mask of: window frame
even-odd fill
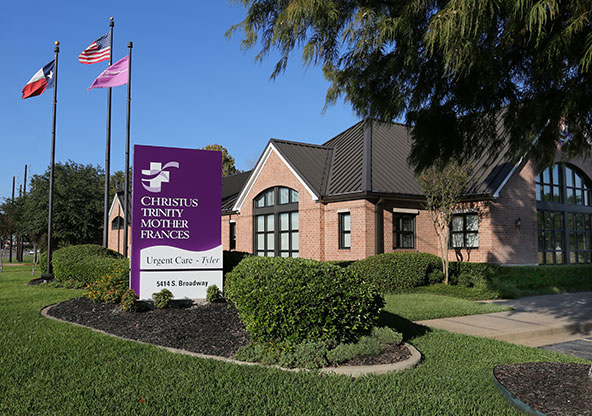
[[[393,239],[392,246],[393,250],[401,250],[416,249],[416,220],[417,214],[405,213],[393,212]],[[412,231],[402,231],[402,221],[405,217],[412,221]],[[411,247],[403,247],[401,243],[404,235],[412,235],[412,242]]]
[[[474,212],[468,212],[464,213],[456,213],[452,215],[452,219],[449,225],[449,248],[454,250],[461,249],[466,249],[470,250],[479,248],[479,217],[478,213]],[[477,231],[467,229],[467,217],[474,216],[477,218]],[[463,222],[461,231],[453,231],[453,223],[455,217],[461,217]],[[477,235],[477,246],[467,246],[467,239],[468,235]],[[462,246],[458,247],[453,245],[454,237],[455,234],[460,234],[463,238],[463,242]]]
[[[236,222],[234,221],[230,221],[229,224],[229,250],[235,250],[236,248]]]
[[[253,253],[258,256],[261,251],[267,258],[269,253],[273,253],[274,257],[280,256],[284,253],[288,253],[290,257],[299,257],[300,250],[298,245],[298,249],[293,250],[293,233],[298,233],[298,241],[300,234],[300,222],[298,206],[299,192],[291,188],[283,186],[275,186],[266,189],[259,193],[253,200]],[[280,230],[280,214],[289,213],[289,230]],[[282,232],[290,232],[288,251],[281,249],[281,236]],[[281,189],[288,189],[288,202],[280,203],[280,195]],[[257,227],[258,216],[265,215],[264,226],[264,231],[259,231]],[[292,213],[298,214],[298,230],[292,229]],[[258,248],[258,235],[263,233],[265,234],[264,241],[264,249]],[[273,234],[274,245],[273,249],[268,249],[268,235]],[[274,215],[273,222],[273,230],[269,231],[267,216]],[[264,206],[257,206],[260,200],[264,200]],[[266,204],[271,200],[274,204]]]
[[[351,214],[348,210],[343,212],[338,212],[338,248],[341,250],[351,250]],[[347,231],[345,228],[345,219],[346,215],[349,219],[349,228]],[[345,243],[345,236],[349,234],[349,247]]]

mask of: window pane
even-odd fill
[[[536,199],[537,201],[541,201],[541,185],[537,183],[536,186]]]
[[[413,234],[406,233],[401,235],[401,248],[413,248]]]
[[[297,252],[292,252],[291,255],[292,258],[297,258],[299,257],[299,253]]]
[[[452,234],[452,247],[457,248],[462,248],[463,246],[463,234],[461,233],[456,233]]]
[[[265,217],[266,216],[257,216],[257,231],[261,232],[264,231]]]
[[[279,202],[280,204],[284,204],[289,203],[289,189],[284,187],[281,187],[279,190]]]
[[[554,226],[555,230],[559,230],[563,229],[562,222],[562,214],[558,213],[554,213]]]
[[[280,216],[280,230],[283,231],[289,230],[289,213],[281,213]]]
[[[256,207],[264,207],[265,203],[265,195],[262,195],[256,199]]]
[[[463,229],[463,217],[461,216],[453,216],[452,223],[452,231],[462,231]]]
[[[570,252],[569,259],[569,263],[571,264],[575,264],[577,263],[577,259],[576,254],[575,252]]]
[[[585,226],[585,218],[584,214],[579,214],[576,216],[577,222],[576,227],[577,225],[577,230],[584,230]]]
[[[348,232],[348,234],[343,234],[343,247],[346,248],[350,248],[351,246],[351,236]]]
[[[560,187],[556,186],[554,186],[553,189],[553,201],[556,202],[561,202],[561,198]]]
[[[466,218],[466,230],[469,231],[478,231],[478,215],[467,215]]]
[[[563,246],[562,241],[562,234],[558,232],[555,233],[555,237],[554,246],[555,250],[562,250]]]
[[[477,248],[478,246],[478,234],[476,233],[468,233],[467,236],[467,247],[472,248]]]
[[[298,192],[294,190],[290,190],[291,202],[298,202],[299,198],[299,194]]]
[[[544,213],[545,221],[544,229],[548,230],[553,228],[553,216],[551,212],[546,212]]]
[[[550,183],[550,168],[548,168],[543,171],[543,182],[546,183]]]
[[[280,245],[280,249],[283,250],[289,250],[289,233],[285,232],[287,233],[281,233]]]
[[[576,240],[575,233],[570,233],[569,236],[569,249],[572,250],[576,250]]]
[[[583,190],[579,189],[578,188],[575,192],[575,203],[579,205],[583,205]]]
[[[569,213],[568,216],[568,229],[571,230],[575,230],[575,216],[573,213]]]
[[[574,204],[575,202],[575,192],[573,188],[567,188],[567,202],[571,204]]]
[[[540,231],[538,233],[538,250],[544,250],[544,232]]]
[[[582,187],[582,181],[581,176],[574,172],[575,180],[575,187],[580,188]]]
[[[265,252],[263,251],[257,251],[257,256],[259,256],[264,257],[265,256]]]
[[[566,178],[566,186],[570,187],[574,185],[573,180],[573,172],[571,168],[567,167],[565,168]]]
[[[551,252],[547,252],[546,255],[546,263],[549,264],[554,264],[553,253]]]
[[[405,216],[401,217],[401,231],[413,231],[413,218],[409,216]]]
[[[275,204],[274,199],[274,189],[267,191],[265,195],[266,205],[267,206],[272,206]]]
[[[292,232],[291,234],[292,246],[292,250],[299,250],[299,236],[298,232]]]
[[[350,215],[349,213],[347,214],[342,214],[342,230],[345,231],[351,231]]]
[[[590,214],[586,214],[585,219],[585,226],[586,230],[590,230],[591,228],[591,222],[592,216]]]
[[[267,250],[274,250],[274,237],[275,237],[273,233],[268,233],[267,236]]]
[[[274,231],[274,214],[273,214],[265,216],[267,217],[267,231]]]
[[[255,247],[259,250],[263,250],[265,248],[264,244],[265,240],[265,234],[258,234],[257,237],[257,247]]]
[[[538,260],[539,264],[544,264],[544,254],[543,252],[539,252],[538,255]]]
[[[298,212],[292,212],[291,214],[292,230],[298,230],[299,228],[299,216]]]
[[[552,199],[552,197],[551,186],[547,185],[544,186],[544,191],[543,200],[547,201],[551,201]]]
[[[552,183],[554,184],[558,184],[560,183],[559,178],[559,167],[556,163],[553,167],[553,172]]]
[[[289,252],[283,252],[279,254],[282,255],[280,256],[286,258],[290,257],[290,256]]]
[[[541,211],[537,211],[537,225],[538,229],[543,229],[544,222],[544,213]]]
[[[275,253],[272,251],[267,251],[266,254],[267,257],[275,257]]]
[[[577,244],[578,250],[582,250],[586,248],[584,240],[585,240],[585,234],[583,233],[578,233],[577,236]]]
[[[555,254],[555,258],[556,264],[562,264],[563,262],[563,255],[561,251],[556,251]]]

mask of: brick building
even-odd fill
[[[438,254],[438,242],[430,217],[424,206],[424,197],[407,160],[411,147],[407,128],[402,124],[361,121],[322,145],[271,139],[253,170],[222,179],[222,238],[224,249],[245,251],[265,256],[296,256],[322,260],[354,260],[385,252],[402,251],[419,251]],[[449,259],[506,264],[537,264],[590,263],[592,259],[592,205],[591,190],[592,162],[588,160],[562,160],[558,151],[555,166],[538,173],[532,161],[525,157],[516,164],[509,163],[504,150],[474,161],[471,183],[452,222]]]

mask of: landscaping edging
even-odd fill
[[[344,375],[354,378],[364,375],[371,374],[378,375],[412,368],[416,366],[421,359],[421,355],[417,349],[408,343],[403,344],[412,353],[408,359],[396,363],[388,364],[360,366],[325,367],[317,371],[322,374]],[[297,372],[305,369],[291,369],[278,366],[273,366],[256,363],[240,361],[225,357],[203,354],[175,348],[158,345],[115,335],[105,331],[80,324],[60,319],[49,315],[48,312],[55,304],[46,306],[40,310],[40,314],[44,317],[52,320],[82,327],[106,335],[123,340],[136,342],[141,344],[150,345],[164,349],[170,352],[182,354],[200,358],[216,360],[239,365],[259,366],[278,369],[285,371]]]
[[[530,415],[541,416],[547,416],[539,411],[538,411],[519,399],[501,384],[495,375],[495,367],[492,371],[492,376],[494,384],[497,388],[503,395],[509,403],[522,412]]]

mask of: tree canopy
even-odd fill
[[[56,163],[54,171],[54,196],[53,237],[57,247],[75,244],[100,243],[102,238],[103,216],[104,174],[101,168],[69,161],[65,163]],[[49,179],[49,168],[44,174],[31,176],[30,191],[26,196],[22,218],[23,228],[31,240],[43,246],[46,242],[47,234]]]
[[[241,172],[235,166],[235,161],[233,157],[229,153],[227,149],[221,145],[217,144],[212,144],[204,147],[203,150],[220,151],[222,152],[222,175],[223,177],[235,174]]]
[[[485,151],[493,152],[509,139],[511,153],[516,159],[529,151],[542,166],[552,161],[559,139],[567,156],[589,155],[592,141],[592,8],[589,0],[236,0],[247,8],[246,18],[228,31],[228,36],[238,29],[244,32],[243,48],[261,47],[256,59],[263,59],[272,51],[280,53],[272,78],[285,69],[291,54],[301,50],[304,63],[322,65],[325,76],[330,82],[325,103],[330,104],[342,97],[349,101],[358,115],[375,117],[385,121],[403,119],[414,128],[412,134],[414,145],[410,159],[419,171],[434,160],[462,159]],[[504,135],[495,134],[503,126]]]

